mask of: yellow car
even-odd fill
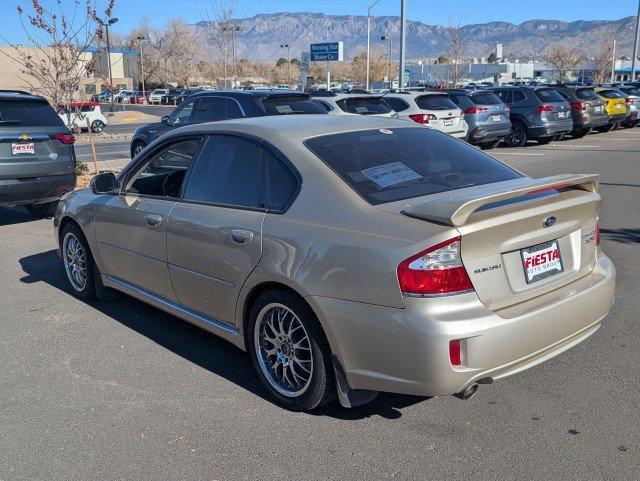
[[[617,130],[622,122],[625,121],[630,112],[630,108],[627,104],[626,100],[623,95],[611,88],[607,87],[595,87],[594,92],[605,101],[605,110],[609,117],[609,123],[600,127],[595,128],[600,132],[607,132],[613,130]]]

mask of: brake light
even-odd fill
[[[488,108],[484,107],[473,106],[468,108],[465,111],[466,114],[475,114],[479,112],[485,112],[489,110]]]
[[[429,124],[430,121],[435,120],[437,119],[435,115],[431,114],[413,114],[409,116],[412,120],[420,124]]]
[[[461,366],[461,355],[460,340],[451,340],[449,343],[449,353],[450,361],[453,366]]]
[[[51,137],[52,139],[57,140],[63,144],[67,145],[71,145],[75,143],[75,139],[74,135],[65,133],[63,134],[53,134]]]
[[[573,110],[585,111],[587,109],[586,105],[582,102],[574,102],[570,104],[570,105]]]
[[[506,110],[510,110],[510,105],[508,104],[504,104],[504,109]]]
[[[553,110],[553,106],[551,105],[541,105],[537,107],[537,112],[539,113],[552,111]]]
[[[422,296],[437,296],[455,294],[472,291],[473,286],[465,268],[462,264],[460,252],[460,237],[456,237],[429,248],[403,261],[397,268],[397,272],[400,288],[403,294]]]
[[[600,245],[600,235],[599,224],[596,224],[594,232],[595,243],[596,247],[599,247]]]
[[[626,99],[625,97],[625,101],[628,105],[628,103],[631,103],[631,99],[628,97]]]

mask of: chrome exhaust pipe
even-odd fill
[[[458,398],[463,400],[467,400],[474,396],[477,391],[478,387],[478,384],[474,383],[469,386],[463,390],[459,392],[454,394],[454,396]]]

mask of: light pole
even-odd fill
[[[146,103],[146,92],[145,81],[144,70],[143,49],[143,45],[142,43],[145,38],[144,36],[137,36],[136,39],[138,40],[139,44],[140,66],[140,76],[142,88],[143,93],[145,94],[144,98]]]
[[[388,60],[388,74],[389,88],[391,91],[392,87],[391,70],[392,47],[392,42],[390,37],[385,36],[381,36],[380,38],[381,42],[388,41],[389,45]]]
[[[371,22],[371,10],[382,0],[376,0],[375,2],[367,5],[367,45],[366,68],[366,90],[369,91],[370,87],[370,44]]]
[[[400,51],[399,86],[399,90],[404,90],[405,71],[406,55],[406,0],[401,0],[401,14],[400,37]]]
[[[114,100],[112,67],[111,63],[110,52],[111,54],[109,31],[109,26],[110,26],[118,22],[118,18],[111,18],[106,21],[100,21],[105,28],[106,33],[107,53],[107,61],[108,69],[110,84],[110,96],[111,102],[110,111],[113,112],[114,108]]]
[[[283,44],[279,46],[282,48],[286,48],[287,50],[288,73],[288,76],[289,88],[291,88],[291,80],[292,82],[291,75],[291,45],[289,44]]]
[[[235,79],[235,38],[236,32],[240,31],[240,26],[235,26],[228,25],[221,28],[223,33],[224,41],[224,52],[226,56],[227,40],[226,33],[231,32],[232,63],[233,65],[234,78],[232,80],[232,89],[233,87],[233,82]],[[227,60],[225,57],[223,64],[224,86],[226,90],[227,87]]]
[[[616,52],[616,40],[614,37],[613,42],[612,63],[611,72],[611,76],[610,81],[611,83],[615,82],[615,72]]]
[[[638,42],[638,38],[640,27],[640,0],[639,0],[638,5],[638,12],[636,17],[636,21],[635,34],[633,38],[633,50],[631,70],[631,81],[635,81],[635,75],[637,58]]]

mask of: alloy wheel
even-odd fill
[[[74,233],[68,232],[65,236],[63,242],[63,257],[65,269],[69,280],[72,286],[76,291],[81,292],[84,290],[87,284],[87,255],[83,245]]]

